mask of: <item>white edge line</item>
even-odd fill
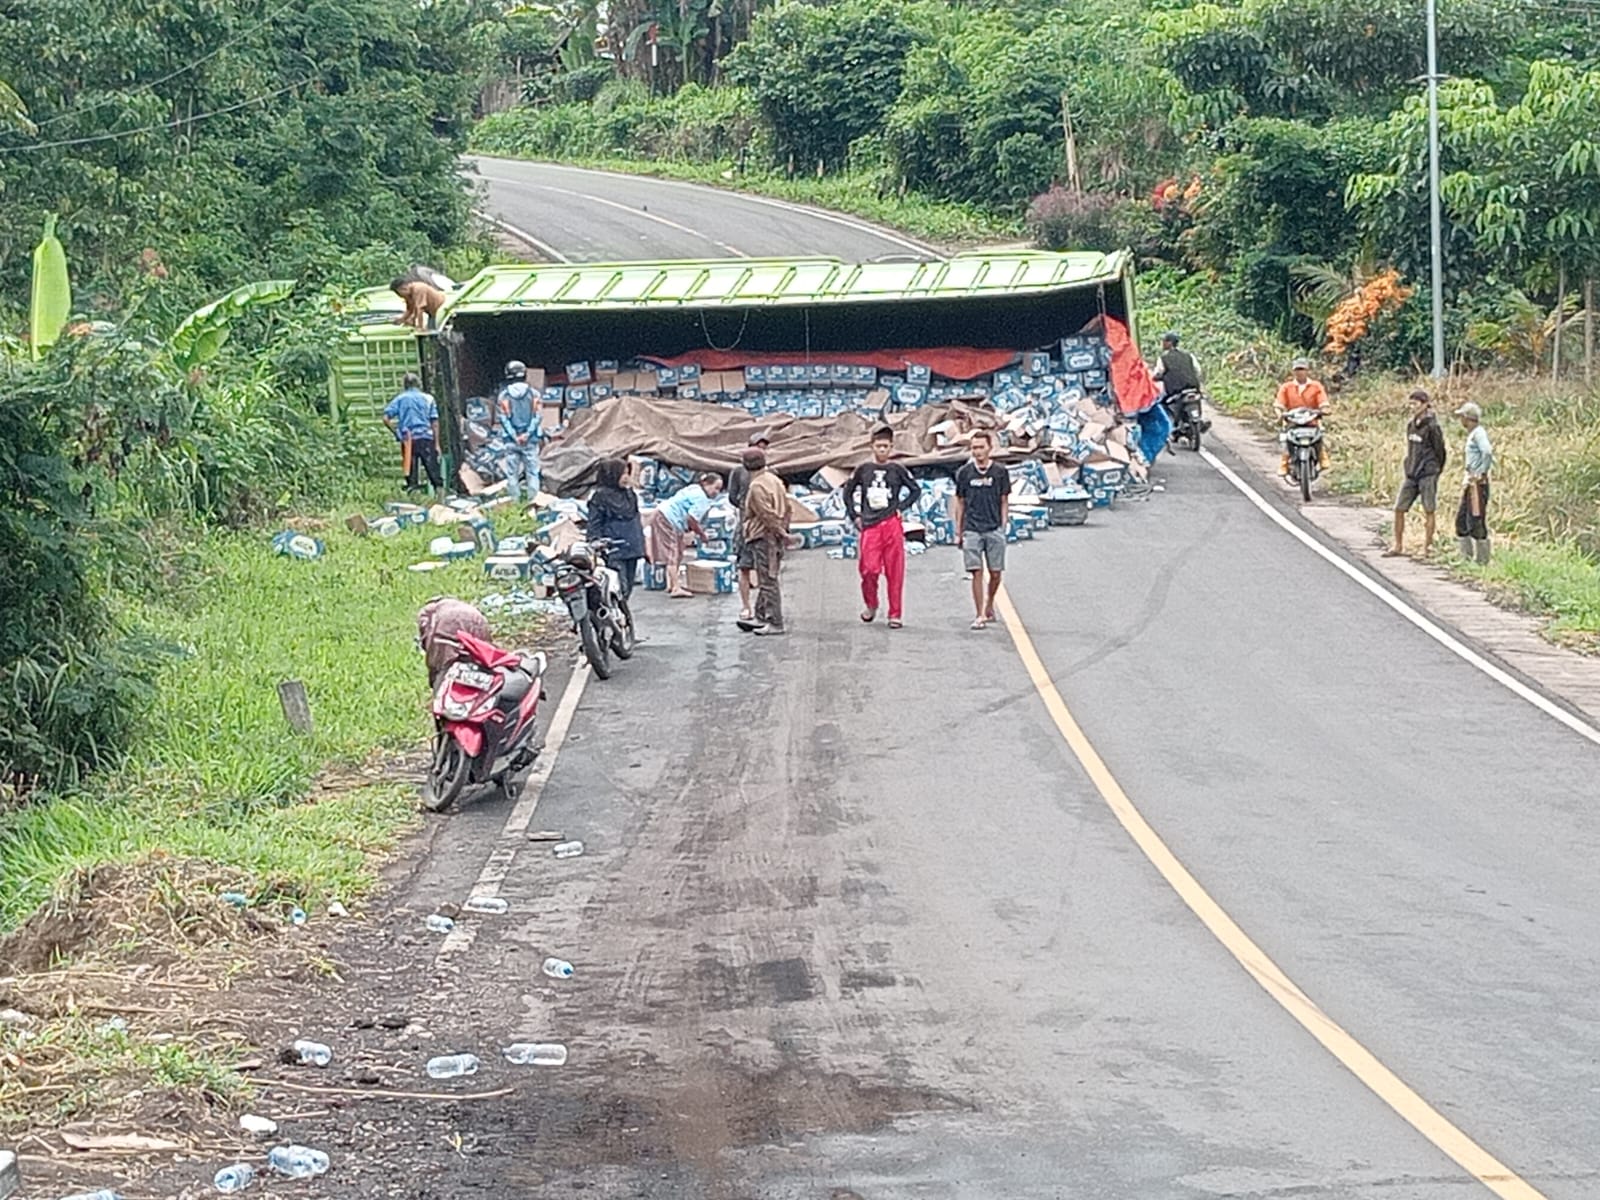
[[[919,242],[867,221],[818,207],[796,203],[733,188],[725,188],[662,177],[582,167],[531,159],[502,159],[506,162],[521,162],[558,170],[584,174],[626,178],[703,193],[709,192],[721,196],[782,209],[845,226],[917,253],[940,257],[940,253],[934,246]]]
[[[1387,588],[1383,587],[1342,557],[1329,549],[1278,511],[1249,484],[1208,450],[1201,450],[1201,457],[1272,521],[1423,632],[1456,655],[1570,730],[1600,747],[1600,731],[1484,657]]]
[[[510,235],[529,244],[536,250],[557,262],[568,263],[570,259],[548,243],[496,216],[480,209],[478,213],[481,219]]]
[[[636,217],[641,217],[714,245],[736,258],[752,258],[749,254],[711,235],[664,217],[604,197],[547,184],[524,184],[523,186],[545,191],[554,192],[616,209]]]
[[[553,715],[539,760],[528,776],[521,796],[507,819],[496,845],[469,894],[470,899],[495,897],[510,870],[569,731],[591,673],[587,661],[582,661],[574,670]],[[472,947],[479,923],[475,920],[459,922],[445,938],[436,956],[435,967],[441,966],[449,958]]]

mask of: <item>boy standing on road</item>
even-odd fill
[[[722,478],[713,471],[701,475],[697,483],[686,486],[658,506],[651,520],[651,562],[666,567],[668,592],[670,598],[686,598],[692,595],[679,581],[679,568],[682,561],[686,535],[691,532],[704,537],[701,522],[722,490]]]
[[[757,570],[744,537],[744,513],[752,476],[742,461],[729,475],[727,490],[728,499],[736,514],[731,550],[736,567],[741,608],[740,619],[753,620],[752,595],[757,583]],[[764,459],[770,443],[766,434],[758,432],[749,437],[748,448],[760,451]]]
[[[420,390],[420,380],[417,374],[409,372],[403,376],[402,391],[393,398],[384,410],[383,419],[401,445],[406,491],[414,491],[420,488],[420,474],[425,471],[429,483],[436,493],[442,492],[443,486],[437,449],[439,420],[437,404],[432,396]]]
[[[1458,547],[1463,557],[1486,565],[1490,559],[1490,544],[1486,518],[1490,492],[1489,479],[1494,463],[1494,453],[1488,434],[1481,424],[1482,410],[1476,403],[1466,402],[1455,411],[1468,435],[1465,447],[1465,474],[1464,489],[1456,520]]]
[[[1403,556],[1406,515],[1417,499],[1421,498],[1425,519],[1423,555],[1430,554],[1435,535],[1438,482],[1447,458],[1444,436],[1431,407],[1431,398],[1425,390],[1417,389],[1409,396],[1416,407],[1406,426],[1407,446],[1404,468],[1404,480],[1395,506],[1393,547],[1384,553],[1384,557]]]
[[[887,582],[890,629],[902,628],[905,561],[904,530],[900,514],[914,507],[920,499],[920,487],[906,466],[888,461],[893,450],[893,430],[885,425],[872,434],[872,460],[859,466],[846,484],[844,498],[850,518],[860,531],[859,567],[865,608],[860,615],[865,624],[875,620],[878,609],[878,575],[883,574]]]
[[[992,461],[993,439],[987,430],[976,430],[970,438],[974,457],[957,471],[954,519],[957,539],[963,550],[964,567],[970,576],[976,615],[970,628],[980,630],[995,619],[994,602],[1002,581],[1006,552],[1006,529],[1009,518],[1010,475],[1008,469]],[[985,565],[989,577],[985,586]]]
[[[742,519],[744,545],[757,576],[758,587],[753,618],[740,617],[738,624],[741,629],[762,636],[781,635],[786,632],[782,610],[779,572],[790,529],[790,500],[781,478],[767,468],[766,456],[759,448],[745,450],[741,464],[750,476]]]

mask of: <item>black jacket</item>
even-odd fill
[[[630,489],[599,487],[593,491],[588,504],[587,532],[591,539],[607,538],[619,545],[610,553],[617,560],[644,558],[644,538],[637,495]]]
[[[1447,461],[1447,451],[1444,436],[1435,415],[1430,411],[1420,417],[1414,417],[1406,423],[1407,451],[1404,470],[1405,478],[1418,480],[1440,475]]]

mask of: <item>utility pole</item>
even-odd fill
[[[1433,377],[1440,380],[1446,375],[1443,312],[1443,258],[1438,83],[1437,0],[1426,0],[1427,29],[1428,115],[1431,274],[1433,351]]]

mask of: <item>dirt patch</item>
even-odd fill
[[[223,946],[281,933],[287,924],[284,915],[256,908],[234,908],[220,897],[240,885],[238,871],[201,860],[156,855],[132,864],[105,864],[78,870],[58,891],[15,930],[0,939],[0,968],[10,973],[29,974],[48,970],[66,960],[124,961],[136,954],[142,963],[157,965],[173,961],[194,948]]]

